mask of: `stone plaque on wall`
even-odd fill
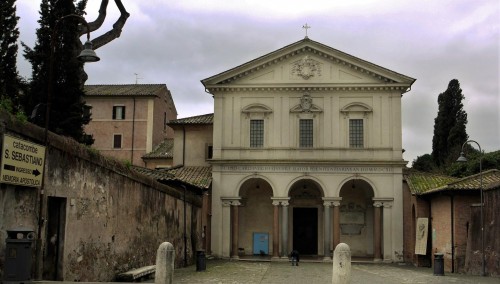
[[[420,255],[426,255],[427,242],[428,230],[428,218],[418,218],[417,220],[416,233],[415,250],[415,254]]]
[[[365,209],[359,205],[353,203],[349,203],[349,204],[341,206],[340,211],[341,212],[340,217],[340,221],[341,233],[344,235],[357,235],[361,234],[361,230],[365,225]]]

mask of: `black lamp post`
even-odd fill
[[[79,19],[79,21],[85,24],[87,28],[87,40],[84,45],[84,48],[81,53],[76,57],[83,62],[96,62],[100,60],[92,48],[92,44],[90,41],[90,28],[88,23],[82,16],[74,14],[69,14],[58,19],[55,24],[51,36],[49,67],[48,82],[45,115],[44,144],[47,148],[48,142],[48,136],[50,115],[51,99],[53,91],[54,69],[54,57],[58,26],[64,19],[72,17]],[[41,249],[42,247],[41,241],[42,233],[42,227],[45,221],[43,214],[45,176],[46,174],[43,175],[41,184],[39,198],[39,220],[37,236],[37,247],[36,264],[35,275],[36,279],[41,279],[42,275],[41,266],[43,254]],[[47,154],[47,150],[46,148],[44,160],[46,161]]]
[[[471,143],[475,143],[479,148],[480,154],[480,158],[479,162],[480,168],[479,172],[480,176],[480,215],[481,235],[481,261],[482,265],[481,268],[481,276],[486,276],[485,267],[485,261],[484,238],[484,214],[483,209],[484,205],[483,192],[483,187],[482,164],[482,158],[483,154],[480,146],[479,143],[473,140],[467,140],[462,146],[460,156],[457,160],[457,162],[467,162],[467,159],[464,154],[464,148],[466,144]]]

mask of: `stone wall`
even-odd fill
[[[33,247],[33,274],[48,280],[87,281],[113,281],[116,274],[137,267],[154,264],[158,246],[163,242],[167,241],[173,244],[176,250],[176,267],[183,266],[185,252],[190,265],[194,262],[193,254],[201,245],[199,241],[201,234],[201,196],[188,192],[184,202],[183,191],[173,186],[168,186],[129,170],[124,164],[100,155],[95,151],[80,145],[70,139],[50,134],[45,169],[45,182],[43,195],[38,188],[0,184],[0,272],[4,268],[6,230],[18,227],[31,227],[40,238]],[[39,144],[43,144],[44,130],[28,123],[21,124],[4,113],[0,113],[0,132]],[[184,229],[187,237],[187,247],[184,251]],[[40,212],[43,222],[39,222]]]

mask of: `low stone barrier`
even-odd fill
[[[174,248],[172,244],[168,242],[163,242],[159,247],[157,251],[156,264],[155,284],[171,284],[175,282],[173,282],[174,276],[174,267],[175,253]]]
[[[339,243],[336,247],[334,251],[333,260],[332,284],[345,284],[350,283],[351,273],[351,254],[350,249],[348,245],[344,243]]]

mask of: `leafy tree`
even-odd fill
[[[432,156],[429,154],[425,154],[421,156],[418,156],[412,163],[412,168],[421,171],[426,172],[430,172],[434,171],[435,165],[433,161]]]
[[[478,174],[480,169],[479,163],[481,158],[482,166],[482,170],[485,171],[491,169],[500,169],[500,150],[483,154],[482,157],[478,150],[471,149],[473,151],[467,153],[467,162],[463,163],[457,162],[450,165],[446,170],[447,174],[451,176],[458,177],[464,177],[476,174]]]
[[[19,31],[17,25],[19,19],[16,15],[16,11],[15,0],[2,0],[0,3],[0,106],[12,113],[22,112],[22,109],[20,101],[20,81],[16,64],[18,48],[17,41],[19,35]]]
[[[458,79],[454,79],[449,82],[447,90],[438,96],[438,103],[439,107],[437,117],[435,118],[433,142],[432,145],[432,157],[434,162],[438,167],[443,168],[455,161],[459,154],[462,143],[466,141],[468,138],[466,131],[467,115],[463,107],[462,101],[464,98]]]
[[[66,17],[59,23],[62,17],[71,14],[82,15],[86,4],[86,0],[81,0],[75,5],[74,1],[42,0],[40,8],[40,17],[39,21],[40,26],[37,30],[37,41],[34,48],[32,49],[23,44],[25,48],[25,56],[32,65],[32,81],[29,94],[25,102],[27,109],[33,110],[32,121],[41,126],[45,126],[47,101],[50,105],[49,130],[61,135],[69,136],[82,143],[93,144],[93,139],[84,133],[83,126],[90,121],[90,116],[85,114],[85,108],[82,76],[83,64],[77,58],[81,48],[81,43],[79,37],[79,20],[75,17]],[[53,77],[49,78],[51,64],[53,68]],[[48,98],[50,82],[53,86]],[[51,63],[51,52],[53,52],[53,63]]]

